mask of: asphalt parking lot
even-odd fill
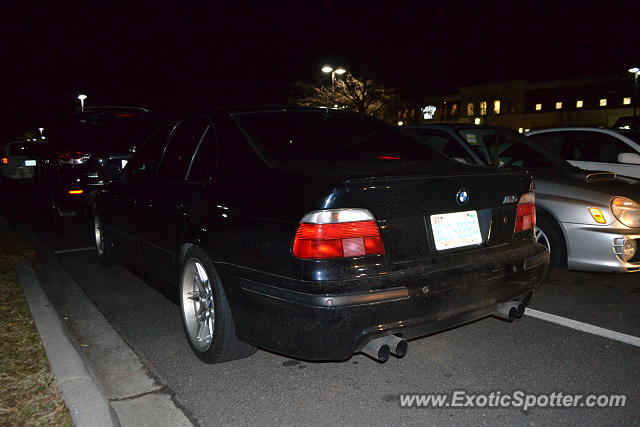
[[[514,322],[489,318],[410,342],[408,354],[402,359],[392,358],[383,365],[359,354],[344,362],[314,363],[292,359],[264,351],[246,359],[218,365],[205,365],[191,353],[183,333],[178,308],[170,299],[121,266],[101,268],[90,248],[94,242],[89,220],[77,217],[57,229],[41,218],[29,214],[29,188],[3,200],[3,208],[14,228],[31,231],[54,255],[64,269],[81,287],[101,312],[139,356],[158,381],[166,386],[176,401],[195,422],[204,426],[224,424],[258,424],[443,425],[514,424],[521,425],[560,424],[584,425],[635,424],[640,418],[640,346],[640,320],[637,314],[640,301],[640,275],[621,275],[563,272],[554,282],[542,285],[529,306],[540,312],[587,324],[581,331],[568,320],[560,320],[560,324],[530,316]],[[489,408],[485,407],[401,408],[399,394],[451,393],[464,389],[468,394],[524,392],[528,394],[626,395],[626,406],[609,408],[579,406],[571,408]],[[628,343],[622,342],[614,332],[624,334]]]

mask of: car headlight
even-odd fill
[[[640,227],[640,205],[632,200],[624,197],[614,197],[611,203],[611,208],[614,215],[621,223],[629,227]]]

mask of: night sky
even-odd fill
[[[26,1],[3,1],[0,7],[1,138],[9,137],[79,106],[76,96],[81,91],[88,95],[87,105],[139,105],[170,112],[193,112],[221,105],[285,103],[289,85],[296,80],[313,81],[323,77],[320,68],[325,64],[342,65],[356,74],[364,74],[398,90],[409,99],[454,93],[459,86],[512,79],[538,80],[585,77],[626,72],[629,67],[640,64],[640,2],[445,2],[423,1],[355,2],[287,1],[191,3],[100,1],[34,3]]]

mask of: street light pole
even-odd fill
[[[340,67],[336,69],[330,66],[327,65],[322,68],[323,73],[331,73],[331,81],[332,89],[335,85],[335,76],[336,74],[341,75],[345,73],[346,73],[346,69]],[[329,107],[329,95],[327,92],[326,102],[327,106],[327,110]]]
[[[640,73],[640,68],[636,67],[634,67],[627,70],[631,73],[634,74],[634,82],[633,103],[633,115],[635,118],[638,102],[638,77]]]
[[[87,95],[83,94],[79,94],[77,98],[80,100],[81,106],[81,111],[84,111],[84,102],[86,98],[87,100]]]

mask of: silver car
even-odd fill
[[[600,170],[612,172],[621,175],[640,178],[640,130],[627,130],[623,129],[617,130],[582,127],[568,127],[566,128],[554,128],[532,131],[525,134],[532,140],[542,145],[548,150],[563,158],[573,165],[586,170]]]
[[[404,126],[405,130],[434,148],[461,162],[513,168],[529,169],[535,178],[536,190],[537,228],[536,233],[538,241],[549,248],[552,266],[556,268],[567,267],[572,270],[611,272],[640,272],[640,255],[638,251],[640,232],[640,179],[618,176],[609,172],[588,172],[573,166],[520,134],[509,129],[463,124],[435,124],[427,125]]]

